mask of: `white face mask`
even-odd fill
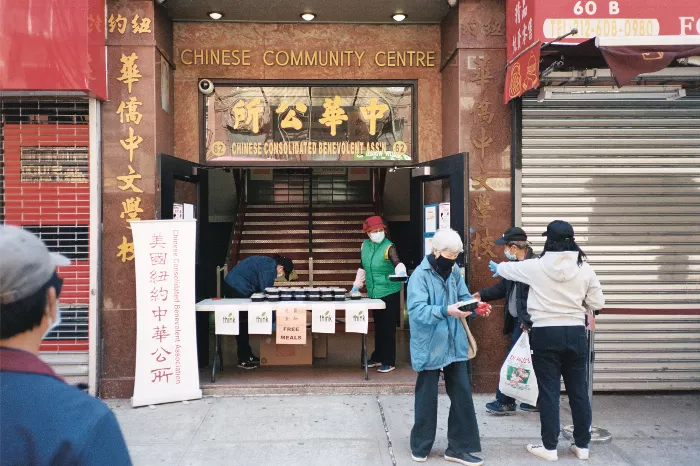
[[[377,243],[381,243],[385,238],[385,234],[382,230],[381,232],[375,232],[370,234],[370,238],[372,242]]]
[[[50,332],[51,332],[59,326],[61,322],[61,316],[59,304],[57,299],[56,306],[57,306],[56,311],[56,319],[49,327],[45,333],[42,338],[42,340],[46,338]]]
[[[514,261],[518,260],[517,255],[515,254],[510,253],[510,251],[506,249],[505,254],[506,258],[512,261]]]

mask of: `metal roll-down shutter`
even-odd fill
[[[598,320],[594,385],[596,390],[665,390],[700,389],[700,97],[687,97],[676,101],[624,100],[569,101],[565,100],[538,102],[534,99],[523,99],[522,134],[522,167],[517,188],[520,205],[516,207],[519,222],[529,234],[537,253],[541,251],[544,240],[540,235],[551,220],[562,219],[571,222],[575,229],[577,242],[586,253],[602,284],[606,299],[605,309]]]

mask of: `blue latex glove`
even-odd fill
[[[494,274],[493,276],[494,278],[499,277],[498,270],[498,263],[494,262],[492,259],[489,263],[489,268]]]
[[[352,294],[356,292],[359,292],[359,288],[357,286],[353,286],[350,292],[350,294]]]

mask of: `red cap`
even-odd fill
[[[382,228],[383,229],[387,228],[380,216],[373,216],[366,219],[363,225],[363,231],[366,233],[370,231]]]

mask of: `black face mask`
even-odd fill
[[[453,268],[455,263],[455,259],[449,259],[442,256],[436,258],[436,262],[438,266],[439,269],[443,271],[451,271]]]

